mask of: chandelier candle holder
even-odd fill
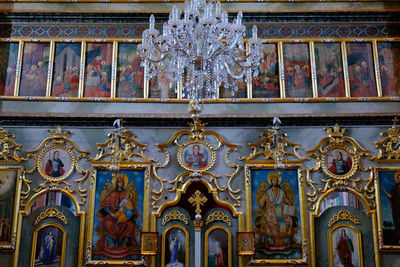
[[[232,97],[238,89],[237,81],[249,82],[251,75],[258,76],[258,67],[262,58],[261,41],[257,36],[257,28],[254,24],[252,31],[252,36],[248,41],[248,50],[243,39],[246,27],[242,23],[242,12],[238,13],[237,17],[231,24],[228,20],[228,13],[221,11],[221,3],[215,1],[208,3],[204,0],[193,0],[185,3],[185,8],[183,14],[175,5],[169,15],[169,20],[163,24],[162,35],[155,27],[155,17],[151,14],[149,28],[142,33],[142,42],[137,49],[143,59],[142,64],[145,71],[145,78],[149,80],[160,73],[164,73],[170,82],[169,86],[177,91],[182,86],[182,97],[196,100],[209,99],[214,99],[218,97],[218,91],[220,87],[231,88]]]

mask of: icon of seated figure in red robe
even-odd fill
[[[137,232],[136,219],[138,216],[138,212],[135,205],[130,197],[132,192],[127,191],[125,187],[128,182],[127,176],[121,172],[115,176],[116,181],[114,189],[106,195],[104,199],[100,203],[100,207],[97,216],[101,217],[99,227],[95,229],[100,237],[96,244],[94,254],[101,255],[114,259],[121,259],[139,253],[139,248],[136,239]],[[124,212],[122,220],[121,217],[121,208],[129,207],[130,212]]]

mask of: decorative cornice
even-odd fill
[[[360,222],[357,217],[356,217],[352,214],[347,211],[343,210],[341,210],[331,218],[328,224],[328,227],[330,227],[335,223],[338,221],[343,220],[347,220],[351,221],[355,224],[359,225],[360,223]]]
[[[221,211],[216,211],[209,215],[208,216],[205,222],[205,225],[207,225],[212,222],[215,221],[222,221],[229,225],[230,227],[232,223],[230,219],[226,214]]]
[[[47,218],[57,218],[63,222],[66,226],[68,223],[68,222],[66,218],[63,213],[54,208],[49,208],[39,214],[34,221],[34,225],[36,226],[39,222]]]
[[[188,219],[184,214],[177,210],[173,210],[166,215],[165,216],[162,221],[162,225],[164,226],[167,222],[174,220],[178,220],[183,222],[187,225],[189,224]]]

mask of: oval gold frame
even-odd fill
[[[345,145],[331,145],[327,147],[326,147],[324,151],[322,152],[321,157],[321,163],[322,169],[324,173],[333,178],[341,180],[345,180],[348,179],[352,176],[353,176],[356,171],[358,167],[358,159],[356,156],[354,151],[350,148]],[[351,168],[350,169],[346,174],[340,175],[334,174],[327,168],[326,163],[326,154],[330,151],[335,149],[339,149],[344,150],[351,156],[352,164]]]
[[[40,154],[37,161],[37,168],[41,176],[46,180],[52,182],[56,182],[64,180],[71,175],[75,168],[76,163],[76,159],[74,154],[72,150],[70,148],[60,145],[53,145],[46,147]],[[64,150],[71,158],[71,165],[67,171],[65,171],[64,175],[63,175],[59,177],[54,177],[47,175],[43,169],[42,165],[42,161],[45,154],[51,150],[52,150],[55,149]]]
[[[191,140],[190,141],[183,143],[180,147],[178,151],[178,161],[181,167],[189,171],[197,172],[201,172],[209,170],[214,164],[216,159],[216,155],[215,151],[210,144],[204,141],[198,140],[195,141]],[[200,144],[206,146],[209,150],[211,155],[211,159],[209,163],[206,167],[195,169],[197,168],[192,168],[187,166],[182,159],[182,154],[185,148],[186,148],[190,145],[194,145],[196,144]]]

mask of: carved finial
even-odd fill
[[[198,119],[198,118],[200,114],[203,110],[204,108],[204,106],[203,102],[198,100],[199,99],[191,99],[189,103],[189,112],[194,120]]]
[[[339,124],[337,122],[332,129],[327,127],[323,129],[328,133],[328,135],[331,137],[343,137],[344,134],[347,129],[348,128],[340,128]]]
[[[48,131],[53,137],[54,138],[66,138],[71,132],[67,130],[62,133],[62,129],[61,125],[57,125],[56,130],[57,131],[54,131],[50,129]]]

